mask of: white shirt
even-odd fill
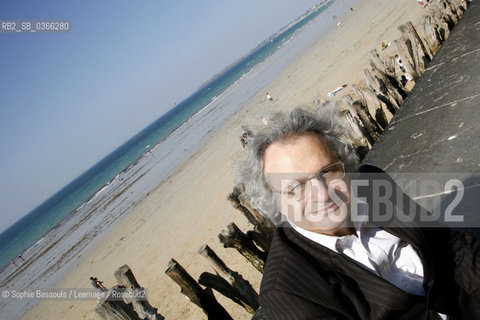
[[[289,220],[288,221],[295,230],[305,237],[339,254],[343,254],[352,259],[363,267],[386,280],[407,293],[421,296],[425,296],[425,291],[423,287],[424,274],[423,265],[415,249],[409,244],[397,237],[384,230],[373,226],[369,226],[366,222],[367,217],[366,212],[366,204],[359,203],[359,210],[362,211],[358,215],[362,220],[355,223],[356,235],[351,235],[339,237],[326,235],[308,231],[297,226]],[[448,319],[446,315],[438,313],[442,319]]]

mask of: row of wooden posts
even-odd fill
[[[356,100],[347,94],[341,99],[341,111],[344,127],[349,128],[344,134],[351,141],[362,159],[388,124],[393,115],[400,107],[409,92],[401,83],[395,71],[395,58],[391,56],[383,59],[376,50],[372,50],[368,68],[363,70],[367,86],[352,85]],[[256,319],[266,319],[260,311],[257,292],[246,279],[228,267],[208,245],[203,245],[197,253],[207,260],[217,274],[205,272],[200,275],[198,282],[174,259],[170,260],[166,273],[181,288],[181,292],[194,304],[202,309],[209,319],[232,319],[225,308],[219,304],[214,295],[213,289],[241,306]],[[401,38],[393,41],[398,55],[402,58],[406,71],[411,77],[413,82],[417,81],[466,9],[466,3],[462,0],[432,0],[429,5],[429,13],[424,16],[421,24],[425,36],[422,41],[411,21],[397,27],[402,34]],[[259,272],[263,273],[274,231],[267,222],[250,204],[243,186],[236,186],[228,199],[247,219],[253,225],[253,229],[244,234],[234,223],[230,223],[219,235],[219,239],[225,248],[234,248],[252,264]],[[94,309],[105,320],[115,319],[122,320],[133,319],[165,319],[145,300],[140,301],[135,299],[120,301],[111,300],[108,294]],[[129,267],[124,265],[114,273],[119,284],[112,289],[121,290],[141,288]]]
[[[341,111],[342,128],[348,128],[341,133],[353,144],[361,160],[371,148],[376,140],[384,130],[395,113],[401,106],[409,91],[401,82],[395,70],[396,59],[393,55],[382,59],[376,50],[370,50],[369,68],[364,69],[365,86],[359,85],[351,85],[356,99],[349,95],[344,95],[341,101],[337,106]],[[423,40],[411,22],[397,26],[402,35],[402,37],[393,41],[397,55],[401,58],[406,72],[410,77],[411,81],[415,83],[424,72],[428,64],[448,37],[451,30],[461,17],[468,6],[464,0],[432,0],[429,5],[429,12],[422,18],[421,25],[424,36]]]
[[[209,319],[232,319],[228,313],[216,300],[212,294],[212,288],[241,306],[252,315],[256,313],[256,319],[261,319],[261,315],[256,311],[259,309],[258,294],[248,281],[244,279],[241,275],[227,267],[226,265],[208,245],[203,245],[198,252],[215,269],[216,275],[207,272],[201,273],[198,283],[174,260],[170,261],[166,274],[172,278],[181,288],[181,292],[187,296],[191,301],[202,309]],[[251,207],[243,186],[236,186],[227,198],[236,209],[240,211],[253,226],[253,230],[243,233],[234,223],[230,223],[218,236],[220,241],[225,248],[234,248],[252,264],[259,272],[263,273],[267,257],[273,237],[274,229],[268,226],[264,217]],[[203,285],[207,289],[202,289],[199,285]]]
[[[230,269],[208,245],[204,245],[199,249],[198,254],[205,258],[217,273],[202,272],[197,282],[176,260],[171,259],[165,273],[176,283],[180,286],[181,292],[194,304],[202,309],[209,319],[232,319],[228,312],[217,301],[212,290],[215,290],[239,305],[251,314],[255,314],[259,308],[258,293],[240,274]],[[272,227],[267,226],[267,222],[249,203],[243,187],[235,187],[233,191],[227,198],[247,219],[255,227],[245,234],[232,222],[217,236],[225,248],[234,248],[248,260],[259,272],[263,272],[274,231]],[[113,293],[124,292],[131,289],[144,290],[137,282],[132,271],[128,266],[124,265],[114,273],[118,284],[110,289],[106,294],[97,304],[95,308],[96,313],[106,320],[132,320],[143,319],[154,320],[165,318],[150,305],[148,300],[132,298],[121,300],[112,297]],[[261,315],[257,314],[256,319],[261,319]]]

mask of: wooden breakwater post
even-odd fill
[[[157,313],[157,309],[151,306],[147,299],[147,291],[139,285],[132,271],[127,265],[123,265],[115,271],[115,277],[118,283],[117,285],[110,289],[104,298],[98,302],[94,310],[98,314],[105,320],[134,320],[138,319],[145,320],[161,320],[165,318]]]
[[[254,229],[247,232],[247,237],[263,250],[268,253],[272,239],[273,241],[274,228],[270,226],[268,221],[255,209],[252,206],[249,198],[245,191],[244,185],[236,185],[231,193],[226,198],[232,203],[233,207],[241,212],[254,227]]]
[[[97,303],[94,310],[102,319],[107,320],[142,320],[135,311],[132,305],[119,300],[115,300],[109,299],[109,293],[107,293],[106,297]],[[115,290],[120,290],[120,286],[116,286],[108,291]]]
[[[403,103],[407,93],[403,88],[401,84],[398,79],[394,76],[389,75],[385,69],[382,70],[376,67],[376,66],[372,60],[369,60],[370,69],[372,76],[374,76],[379,84],[380,91],[384,95],[390,100],[392,105],[398,110]]]
[[[402,39],[407,49],[408,55],[413,63],[413,67],[418,77],[424,72],[427,66],[431,59],[424,45],[412,23],[410,21],[405,24],[398,26],[398,30],[402,33]]]
[[[401,107],[409,91],[405,86],[406,80],[416,82],[426,69],[427,65],[438,51],[442,43],[448,36],[450,31],[462,16],[467,7],[467,2],[462,0],[431,0],[430,13],[424,16],[421,24],[424,32],[424,38],[422,39],[413,25],[410,21],[397,27],[402,34],[401,38],[393,41],[399,56],[403,63],[402,72],[407,73],[402,80],[396,75],[395,66],[395,57],[389,56],[382,58],[375,49],[370,51],[369,69],[364,69],[364,75],[366,86],[352,84],[353,93],[358,97],[355,101],[349,94],[342,98],[343,111],[340,112],[340,123],[346,129],[344,134],[356,149],[358,156],[362,159],[391,120],[396,111]]]
[[[136,299],[126,300],[127,303],[131,303],[135,311],[141,319],[164,319],[157,313],[157,309],[151,306],[145,296],[145,299]],[[139,285],[132,271],[126,264],[116,270],[114,274],[117,281],[119,285],[125,288],[129,289],[146,290]]]
[[[359,98],[360,103],[365,106],[368,112],[375,121],[379,128],[375,131],[379,134],[385,129],[388,124],[387,116],[386,115],[386,111],[389,112],[389,111],[385,109],[382,103],[378,98],[374,91],[367,87],[362,88],[352,85],[352,88]]]
[[[218,236],[221,242],[225,248],[234,248],[248,260],[259,272],[263,273],[264,268],[266,263],[267,253],[260,250],[256,247],[252,240],[243,233],[234,223],[230,223],[227,227],[227,230],[223,230]]]
[[[355,119],[358,119],[354,122],[359,125],[364,129],[360,129],[365,137],[369,142],[372,147],[374,143],[383,131],[382,127],[378,123],[372,116],[368,109],[366,100],[363,97],[363,95],[356,86],[357,85],[352,85],[353,91],[356,92],[360,99],[355,101],[348,95],[343,97],[342,100],[343,103],[350,112],[354,115],[356,115]]]
[[[253,314],[259,307],[258,294],[253,288],[250,283],[246,280],[238,273],[230,269],[226,265],[208,245],[204,245],[199,249],[198,254],[205,258],[215,271],[216,271],[217,275],[215,275],[205,272],[200,276],[199,283],[207,287],[213,288],[236,303],[245,308],[248,312]]]
[[[196,305],[201,308],[208,317],[208,319],[227,319],[225,320],[233,319],[223,307],[218,303],[210,289],[202,289],[200,286],[178,262],[173,259],[171,259],[165,272],[172,280],[180,286],[182,295],[183,293],[186,298]]]

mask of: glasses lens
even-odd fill
[[[297,183],[293,185],[288,187],[287,187],[284,193],[287,197],[289,199],[297,199],[301,198],[304,193],[305,185],[304,183]]]
[[[344,168],[342,163],[334,163],[323,170],[323,175],[322,173],[323,179],[327,185],[332,182],[336,180],[342,179],[345,175],[345,173]]]
[[[331,164],[324,168],[316,175],[304,182],[290,181],[291,184],[284,188],[280,193],[286,196],[287,199],[291,199],[296,200],[303,199],[305,196],[306,185],[311,182],[312,179],[316,178],[327,187],[331,182],[341,179],[345,176],[345,173],[343,163],[337,162],[332,164]]]

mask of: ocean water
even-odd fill
[[[270,38],[230,68],[207,83],[195,93],[128,141],[0,235],[0,288],[22,290],[29,288],[49,288],[63,275],[76,265],[82,258],[105,234],[112,226],[124,217],[180,163],[184,160],[227,119],[237,111],[297,56],[320,39],[333,26],[332,15],[339,16],[358,0],[331,0],[318,10],[314,11]],[[0,298],[1,319],[17,319],[38,301],[31,299],[22,301]],[[20,252],[25,260],[15,258]],[[16,266],[9,263],[14,258]]]

